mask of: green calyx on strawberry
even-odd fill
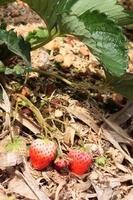
[[[70,162],[69,162],[68,158],[60,156],[59,157],[58,156],[54,162],[55,169],[62,174],[66,174],[68,171],[69,166]]]
[[[6,140],[5,145],[5,151],[8,152],[13,152],[23,156],[26,156],[27,154],[26,144],[25,140],[21,137],[14,137],[12,142],[10,139],[8,139]]]
[[[87,172],[92,164],[92,156],[87,152],[82,149],[70,149],[68,153],[68,158],[70,159],[70,163],[69,167],[70,171],[78,175],[82,175]]]
[[[54,159],[55,159],[57,148],[57,146],[55,142],[51,141],[48,139],[37,139],[33,141],[30,147],[29,152],[31,162],[33,167],[38,170],[41,170],[49,166]]]

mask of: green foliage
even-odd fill
[[[22,139],[21,139],[18,137],[14,138],[14,139],[13,143],[12,141],[8,141],[8,142],[5,147],[5,150],[8,152],[16,151],[20,149],[20,145],[22,145]]]
[[[29,67],[23,67],[18,64],[11,68],[12,67],[6,67],[0,60],[0,73],[3,73],[7,75],[12,74],[16,74],[14,75],[20,76],[25,75],[25,74],[33,71],[32,67],[27,66]]]
[[[131,0],[130,1],[133,5],[133,0]]]
[[[31,8],[35,10],[46,22],[49,32],[55,26],[60,25],[58,27],[62,34],[66,33],[67,34],[73,34],[81,39],[86,45],[90,47],[95,55],[99,57],[102,63],[105,68],[105,70],[109,71],[112,75],[119,76],[123,75],[127,68],[128,59],[127,52],[127,42],[121,30],[113,21],[109,20],[109,18],[118,20],[118,16],[123,15],[124,12],[122,7],[120,5],[116,5],[116,0],[109,0],[107,4],[107,0],[102,0],[102,2],[98,0],[86,0],[88,1],[76,0],[77,1],[70,0],[46,1],[42,3],[42,0],[35,1],[31,0],[23,0],[29,4]],[[108,17],[100,13],[106,13]]]
[[[77,16],[79,16],[88,11],[96,11],[96,10],[107,15],[109,19],[114,19],[116,23],[120,23],[124,25],[125,23],[124,24],[125,19],[129,19],[129,15],[128,13],[124,11],[124,9],[121,5],[117,4],[117,1],[115,0],[84,0],[86,1],[80,0],[76,1],[70,0],[63,2],[63,11],[70,11]]]
[[[13,2],[15,0],[0,0],[0,5],[2,5]]]
[[[10,68],[6,67],[5,70],[5,74],[7,75],[12,74],[16,74],[18,76],[22,76],[26,71],[24,67],[23,69],[20,65],[16,65],[12,68]]]
[[[44,43],[44,40],[45,42],[48,38],[48,30],[46,28],[40,27],[38,29],[31,32],[30,31],[26,38],[26,42],[27,41],[33,46],[40,43]]]
[[[26,41],[21,37],[17,37],[17,35],[12,31],[0,30],[0,45],[6,45],[9,50],[14,53],[21,57],[25,61],[27,65],[30,65],[30,47],[29,42],[32,46],[40,44],[42,45],[47,42],[55,36],[56,30],[59,35],[72,34],[76,36],[90,48],[94,54],[98,57],[102,64],[107,74],[109,74],[113,81],[111,81],[111,85],[116,91],[121,93],[129,97],[133,98],[133,96],[130,91],[132,88],[132,75],[127,74],[125,75],[128,65],[128,57],[127,50],[128,42],[123,33],[121,26],[129,24],[133,24],[133,14],[128,12],[124,10],[122,6],[117,3],[117,0],[84,0],[41,0],[22,0],[26,3],[46,22],[47,29],[43,29],[39,28],[38,30],[32,32],[27,36]],[[22,72],[19,66],[15,67],[12,72],[19,74],[23,73]],[[14,0],[2,0],[0,4],[8,3]],[[123,92],[123,87],[125,89]],[[10,69],[8,72],[10,73]]]
[[[0,62],[0,73],[6,72],[5,71],[5,67],[3,63],[2,62],[1,60]]]
[[[120,28],[114,24],[114,22],[108,19],[105,15],[95,11],[91,12],[87,11],[78,17],[73,15],[63,14],[61,20],[60,27],[62,32],[70,33],[79,37],[87,46],[91,47],[92,50],[95,55],[99,57],[105,69],[105,70],[109,71],[112,75],[119,76],[123,75],[124,74],[126,70],[128,65],[127,46],[127,42]]]
[[[106,164],[107,160],[108,159],[104,156],[100,156],[98,157],[97,157],[95,161],[96,163],[97,164],[101,166],[104,166]]]
[[[40,16],[45,22],[49,31],[51,31],[54,26],[55,28],[57,21],[57,8],[58,2],[62,1],[60,0],[22,0],[26,3],[37,13],[39,14],[37,15],[41,15]]]
[[[12,30],[8,31],[1,29],[0,30],[0,45],[2,48],[2,45],[6,45],[8,49],[9,50],[15,54],[19,56],[25,61],[27,65],[30,65],[30,47],[29,43],[24,40],[23,37],[19,36],[17,36],[17,34],[13,31]]]

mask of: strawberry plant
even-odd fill
[[[42,46],[57,36],[62,36],[66,34],[71,34],[77,37],[90,48],[93,53],[100,61],[105,71],[106,75],[106,84],[113,90],[120,93],[125,96],[133,99],[133,94],[132,90],[133,84],[133,75],[126,72],[128,67],[128,41],[124,35],[123,31],[125,26],[128,25],[133,24],[133,14],[128,12],[124,11],[123,7],[118,4],[116,0],[85,0],[87,1],[79,0],[22,0],[26,3],[43,19],[48,29],[43,32],[44,38],[38,41],[38,44],[32,40],[28,38],[28,41],[32,41],[31,44],[31,49],[30,47],[30,43],[25,40],[21,37],[19,37],[12,31],[8,31],[0,29],[0,47],[6,46],[8,50],[16,54],[22,58],[25,62],[27,66],[31,66],[30,57],[30,51]],[[0,0],[0,6],[10,2],[13,2],[13,0]],[[34,69],[29,68],[29,72]],[[2,72],[6,70],[3,67]]]

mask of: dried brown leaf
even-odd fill
[[[128,142],[132,147],[133,143],[133,139],[129,137],[129,136],[126,131],[125,131],[118,125],[116,125],[118,124],[110,120],[103,118],[104,122],[113,130],[114,130],[117,135],[119,135],[119,138],[120,136],[123,140],[123,142],[124,140],[126,144]],[[107,127],[106,126],[105,123],[103,126]]]
[[[31,175],[29,169],[29,168],[25,160],[24,161],[24,167],[25,171],[24,169],[23,174],[18,171],[15,173],[20,176],[21,176],[28,186],[35,195],[37,198],[37,199],[42,200],[50,200],[48,196],[41,190],[35,180]]]
[[[99,129],[99,128],[96,123],[92,117],[88,111],[87,113],[87,110],[79,106],[73,105],[75,106],[72,106],[66,107],[66,109],[69,113],[73,115],[80,120],[89,126],[94,132],[98,133]]]
[[[121,125],[127,121],[127,120],[133,116],[133,101],[129,101],[121,110],[111,115],[108,119],[112,121],[113,121],[119,125]]]
[[[8,189],[13,193],[19,194],[20,195],[26,198],[34,200],[38,200],[37,198],[27,185],[24,181],[25,180],[18,178],[17,176],[15,177],[10,181],[8,185]]]
[[[30,119],[23,115],[19,113],[14,113],[14,118],[18,121],[24,126],[29,129],[29,130],[35,134],[39,134],[41,130],[40,127],[36,126],[38,125],[34,123],[36,122],[34,122]]]
[[[76,131],[73,127],[68,125],[68,126],[65,127],[64,139],[63,137],[63,139],[65,143],[69,145],[69,144],[73,145],[74,143],[74,136],[75,138]]]
[[[93,183],[92,184],[95,190],[97,195],[97,199],[100,200],[110,200],[112,196],[113,192],[112,188],[108,186],[103,185],[105,186],[103,186],[99,185],[101,186],[97,185],[99,184]]]
[[[0,102],[0,106],[6,113],[10,113],[11,111],[11,104],[8,96],[5,90],[1,84],[0,85],[2,89],[2,100],[4,100]]]
[[[127,159],[132,165],[133,163],[133,159],[123,150],[119,144],[113,137],[110,133],[109,130],[108,130],[104,128],[102,128],[102,133],[105,139],[108,141],[117,149],[124,155],[125,159]]]
[[[117,142],[120,143],[129,145],[131,144],[127,141],[114,131],[109,130],[110,133]],[[108,130],[108,129],[107,128],[107,130]]]
[[[2,101],[0,103],[0,107],[6,112],[5,116],[5,120],[3,124],[3,128],[2,133],[6,130],[10,129],[11,127],[10,115],[11,113],[11,105],[8,95],[2,85],[0,83],[0,85],[2,89]]]
[[[8,168],[8,167],[12,167],[20,164],[23,163],[23,157],[20,155],[16,153],[12,152],[7,152],[9,153],[0,153],[0,169],[3,169],[1,170]]]

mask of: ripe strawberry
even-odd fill
[[[61,173],[65,173],[69,171],[68,170],[69,164],[70,164],[68,159],[66,158],[61,157],[57,157],[57,158],[54,163],[55,167],[56,170]]]
[[[47,167],[54,159],[56,155],[57,145],[53,142],[47,139],[41,140],[43,139],[37,139],[34,141],[33,142],[30,147],[29,153],[31,162],[33,167],[38,170],[41,170]]]
[[[68,155],[68,156],[70,160],[70,165],[69,167],[70,171],[78,175],[82,175],[87,172],[92,163],[92,159],[91,155],[86,152],[82,150],[78,150],[70,149]]]

